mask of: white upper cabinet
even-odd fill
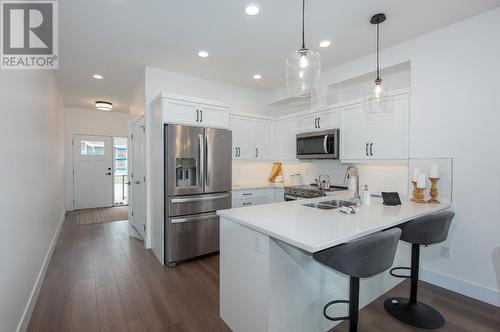
[[[231,122],[233,149],[233,159],[254,159],[255,140],[254,125],[254,120],[250,118],[237,116],[231,116]]]
[[[202,126],[206,127],[215,128],[229,128],[230,114],[227,108],[213,105],[205,104],[199,104],[198,107],[200,114],[199,122]]]
[[[371,122],[369,127],[371,139],[369,149],[369,153],[372,158],[380,160],[387,159],[406,159],[409,157],[408,148],[408,133],[409,111],[409,95],[407,93],[393,96],[393,115],[386,118],[377,119]]]
[[[368,159],[369,155],[368,151],[369,145],[369,140],[367,124],[367,118],[362,104],[359,104],[341,108],[341,124],[340,155],[340,159],[359,160]]]
[[[340,114],[340,108],[335,108],[331,109],[316,113],[317,122],[317,127],[319,130],[336,129],[341,127]]]
[[[310,132],[318,130],[318,117],[314,114],[308,114],[306,115],[300,116],[297,118],[298,128],[298,133]]]
[[[300,116],[297,119],[299,125],[298,129],[298,133],[320,131],[320,130],[333,129],[340,128],[340,113],[339,108],[334,108],[327,110],[313,113]]]
[[[200,103],[195,100],[191,101],[187,96],[184,100],[168,98],[164,98],[165,102],[163,104],[163,121],[167,123],[189,125],[205,127],[220,128],[230,128],[230,115],[229,108],[223,106],[213,105],[206,103]]]
[[[277,157],[282,160],[296,160],[296,135],[299,130],[299,118],[292,118],[278,121],[276,125]]]
[[[404,93],[393,96],[393,110],[392,114],[379,116],[375,115],[371,120],[362,103],[341,108],[341,147],[340,151],[342,160],[397,160],[408,159],[408,132],[409,110],[409,93]]]
[[[273,121],[269,120],[259,119],[243,116],[233,115],[231,118],[232,131],[233,135],[233,159],[252,160],[258,159],[261,160],[272,160],[274,157],[274,126]]]
[[[273,121],[267,120],[263,120],[259,119],[254,122],[255,130],[255,140],[256,158],[263,160],[271,160],[275,158],[274,149],[274,125]]]

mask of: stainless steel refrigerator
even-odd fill
[[[174,266],[177,262],[214,252],[219,251],[219,218],[214,211],[231,207],[232,155],[232,136],[230,130],[167,124],[165,128],[165,200],[165,265]]]

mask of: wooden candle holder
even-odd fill
[[[414,201],[415,201],[417,193],[416,181],[412,181],[413,187],[412,198],[409,200]]]
[[[412,200],[416,203],[426,203],[425,199],[424,198],[424,189],[426,188],[418,188],[417,186],[416,191],[416,192],[414,196],[414,200]]]
[[[430,194],[431,198],[427,201],[427,203],[434,204],[439,204],[440,202],[437,198],[438,195],[438,191],[437,184],[439,180],[439,178],[429,178],[430,182],[431,180],[431,185]]]

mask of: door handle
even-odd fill
[[[203,187],[203,183],[202,182],[204,176],[203,172],[204,173],[204,148],[203,135],[200,134],[199,136],[198,134],[199,153],[198,158],[199,165],[198,178],[198,182],[200,187]]]
[[[370,155],[373,156],[373,143],[371,143],[370,146]]]
[[[200,122],[203,122],[203,112],[204,111],[200,110]]]
[[[255,157],[257,158],[258,156],[258,148],[255,149],[256,151]]]
[[[199,110],[196,110],[196,122],[199,122]]]
[[[366,143],[365,152],[366,156],[369,156],[368,150],[369,144],[370,143]]]
[[[109,172],[107,173],[104,174],[106,175],[111,175],[113,173]]]
[[[320,116],[318,119],[318,128],[321,129],[320,122]]]
[[[237,157],[240,157],[241,156],[241,152],[240,147],[237,147]]]
[[[327,145],[328,137],[330,135],[325,135],[324,138],[323,143],[324,153],[327,154],[329,153]]]
[[[314,123],[315,128],[318,128],[318,125],[317,124],[318,118],[315,118],[315,125]]]
[[[218,215],[215,213],[208,213],[210,214],[206,214],[190,217],[178,218],[174,218],[170,219],[170,221],[172,224],[189,222],[206,220],[216,218]]]
[[[134,181],[134,185],[135,184],[139,185],[140,183],[140,181]]]
[[[213,195],[204,195],[200,197],[198,196],[188,196],[184,197],[174,198],[171,199],[171,203],[186,203],[204,201],[214,200],[221,199],[229,198],[231,194],[215,194]]]
[[[235,157],[238,157],[238,147],[235,147]]]

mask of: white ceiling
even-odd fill
[[[184,0],[180,1],[162,0],[76,0],[60,2],[60,68],[58,72],[66,107],[92,107],[95,100],[101,99],[113,101],[116,110],[127,112],[130,96],[140,77],[142,68],[147,65],[249,88],[266,91],[282,86],[284,82],[284,66],[286,55],[300,46],[300,0]],[[306,46],[321,51],[323,71],[374,52],[374,28],[368,22],[374,13],[385,12],[388,18],[381,28],[381,45],[386,47],[475,15],[500,5],[500,0],[327,0],[308,0],[306,12]],[[262,11],[259,15],[250,17],[243,12],[248,3],[257,3]],[[332,46],[323,50],[317,46],[319,41],[324,39],[332,40]],[[211,55],[205,59],[198,58],[197,51],[205,48]],[[102,74],[105,78],[100,81],[91,78],[94,73]],[[257,72],[264,77],[258,81],[251,77]]]

